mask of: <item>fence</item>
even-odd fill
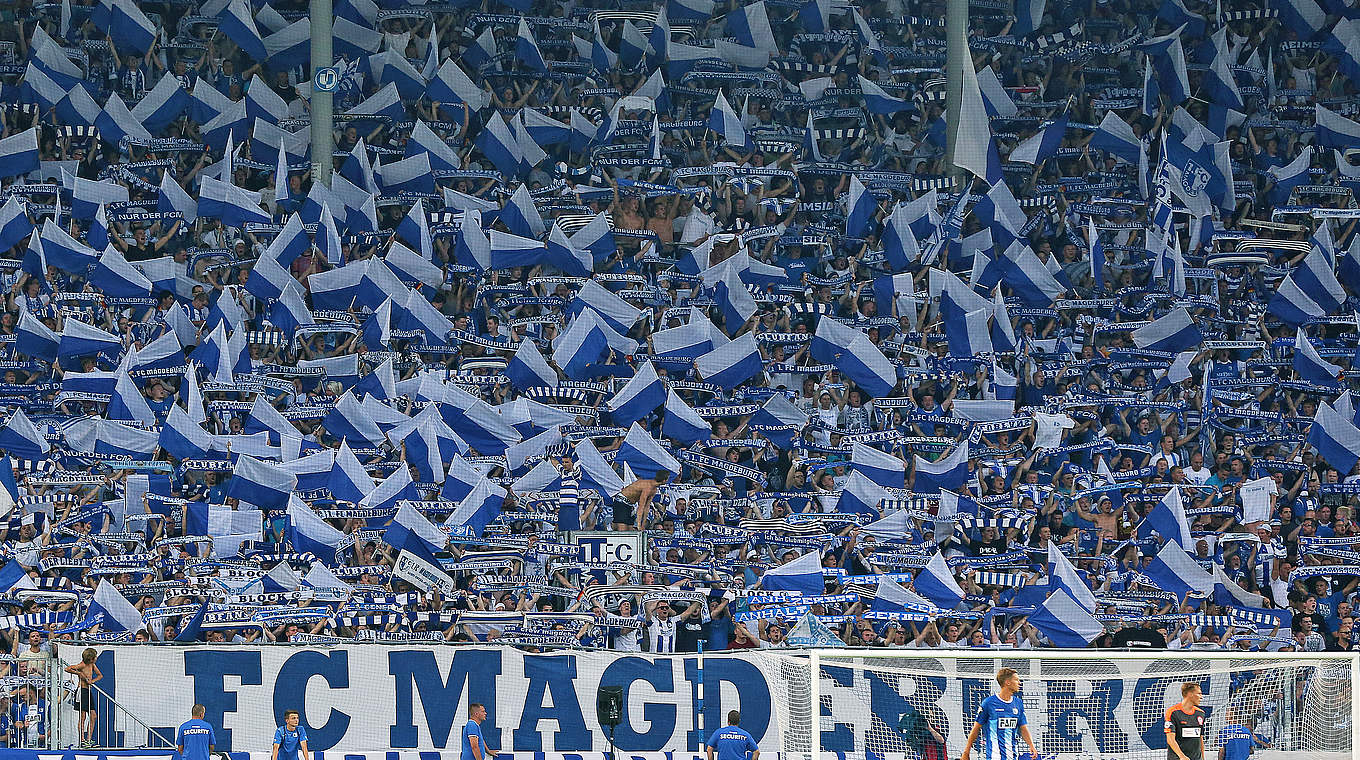
[[[563,753],[601,753],[611,748],[592,707],[600,686],[622,686],[625,710],[614,736],[621,757],[672,758],[695,752],[733,709],[742,712],[742,726],[756,738],[764,757],[797,760],[880,756],[893,760],[916,760],[925,754],[906,727],[913,715],[929,722],[955,756],[983,697],[995,691],[994,673],[1002,666],[1017,669],[1024,679],[1023,699],[1036,739],[1047,756],[1062,760],[1165,758],[1161,713],[1179,701],[1182,682],[1201,683],[1209,716],[1205,755],[1212,755],[1233,731],[1246,727],[1273,740],[1264,758],[1349,758],[1360,728],[1352,693],[1360,658],[1352,654],[1252,653],[851,649],[660,655],[583,651],[527,652],[507,647],[353,644],[311,648],[281,645],[114,646],[101,649],[96,662],[104,677],[92,697],[95,745],[118,748],[165,747],[195,702],[204,705],[220,751],[266,753],[285,710],[297,709],[309,736],[309,749],[335,755],[403,751],[457,751],[470,701],[488,708],[482,731],[488,746],[539,760],[556,760]],[[81,648],[60,644],[51,682],[50,747],[65,748],[79,740],[74,701],[60,668],[78,658]]]

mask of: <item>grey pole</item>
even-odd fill
[[[332,0],[310,0],[310,43],[312,88],[310,98],[312,175],[314,181],[320,181],[329,188],[333,165],[332,156],[334,148],[333,129],[333,93],[319,91],[315,87],[316,73],[319,68],[333,66]]]
[[[946,17],[947,37],[947,136],[950,173],[962,181],[964,172],[956,165],[955,155],[960,118],[964,69],[969,54],[968,41],[968,0],[948,0]]]

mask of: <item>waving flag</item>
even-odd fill
[[[297,476],[277,466],[249,456],[243,456],[238,459],[231,478],[228,482],[226,496],[261,508],[270,509],[282,508],[288,503],[289,497],[296,485]]]
[[[729,391],[763,371],[763,362],[753,333],[748,332],[740,337],[695,359],[699,374],[706,380]]]
[[[663,436],[687,445],[712,437],[712,428],[709,422],[700,416],[673,391],[667,390],[664,405],[664,418],[661,431]]]
[[[16,409],[0,430],[0,449],[13,458],[35,460],[43,458],[51,449],[51,445],[28,418],[21,409]]]
[[[1132,331],[1133,342],[1138,348],[1175,353],[1198,346],[1203,342],[1203,337],[1198,327],[1186,308],[1181,307],[1157,319],[1150,324]]]
[[[385,530],[383,542],[396,549],[412,553],[433,565],[438,566],[438,562],[433,555],[437,552],[443,551],[448,542],[448,536],[438,529],[422,514],[410,504],[404,504],[397,509],[389,527]]]
[[[995,184],[1002,179],[1001,162],[993,140],[985,107],[978,83],[978,79],[970,58],[964,65],[963,93],[954,154],[951,158],[954,165],[967,170],[990,184]]]
[[[639,477],[652,478],[662,470],[677,476],[681,469],[679,462],[671,455],[667,449],[638,424],[634,423],[629,429],[618,451],[616,462],[628,465]]]
[[[1149,538],[1154,532],[1164,540],[1173,541],[1183,548],[1191,547],[1193,540],[1179,487],[1173,486],[1159,502],[1150,510],[1145,518],[1139,525],[1137,531],[1140,538]]]
[[[708,128],[723,139],[726,145],[739,150],[747,148],[751,142],[741,121],[720,90],[708,118]]]
[[[965,594],[957,582],[943,555],[936,552],[917,575],[912,584],[915,591],[943,610],[953,610],[962,602]]]
[[[1349,420],[1341,416],[1326,401],[1320,401],[1306,442],[1317,450],[1320,457],[1330,465],[1343,473],[1349,473],[1360,459],[1360,430]]]
[[[1307,338],[1304,331],[1301,327],[1296,333],[1292,368],[1304,380],[1321,386],[1338,387],[1343,368],[1326,361],[1322,358]]]
[[[548,68],[537,42],[524,17],[521,17],[519,22],[515,47],[516,55],[523,64],[533,70],[546,72]]]
[[[852,471],[844,486],[836,503],[836,512],[850,514],[865,514],[876,520],[880,516],[879,503],[890,495],[885,488],[858,471]]]
[[[1021,142],[1009,155],[1009,160],[1037,166],[1055,155],[1062,144],[1068,121],[1068,111],[1065,107],[1063,111],[1055,120],[1041,124],[1038,132]]]
[[[1346,300],[1346,294],[1336,277],[1327,258],[1320,250],[1313,249],[1279,286],[1267,306],[1267,311],[1277,316],[1288,325],[1296,326],[1310,319],[1325,316],[1339,310]]]
[[[135,606],[130,602],[106,579],[101,578],[86,612],[86,621],[97,623],[101,630],[112,632],[132,632],[142,628],[142,616]]]
[[[934,462],[923,459],[920,455],[915,455],[915,478],[911,489],[917,493],[928,494],[938,493],[941,489],[958,491],[968,479],[969,444],[966,440],[959,444],[947,455]]]
[[[815,550],[780,566],[766,571],[760,578],[760,589],[767,591],[790,591],[809,596],[822,594],[825,589],[820,553]]]
[[[1027,620],[1056,647],[1083,647],[1105,632],[1105,626],[1089,612],[1065,590],[1059,589],[1051,594]]]
[[[642,419],[666,402],[667,390],[650,362],[643,362],[636,373],[622,389],[610,399],[607,406],[614,424],[622,426],[628,426]]]

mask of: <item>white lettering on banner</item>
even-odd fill
[[[402,550],[395,563],[392,572],[393,576],[408,581],[424,592],[436,587],[444,596],[456,596],[459,590],[455,582],[439,568],[408,552]]]
[[[579,531],[571,533],[571,540],[582,549],[584,562],[619,562],[637,564],[644,564],[644,538],[642,533],[631,531]]]
[[[691,752],[648,752],[620,753],[613,757],[607,752],[586,752],[568,753],[546,752],[505,752],[499,754],[495,760],[705,760],[704,756]],[[460,751],[429,752],[401,751],[348,752],[334,751],[330,752],[313,752],[313,760],[460,760]],[[6,749],[5,754],[7,760],[65,760],[70,754],[14,749]],[[139,754],[121,754],[107,756],[118,760],[179,760],[176,752],[143,751]],[[216,753],[230,760],[269,760],[271,753],[267,751]],[[75,757],[93,760],[104,755],[103,753],[77,753]]]
[[[790,658],[776,654],[704,655],[702,721],[698,721],[700,668],[697,655],[621,657],[603,652],[532,654],[506,647],[476,647],[417,644],[339,644],[320,648],[233,646],[148,647],[131,645],[102,647],[97,663],[104,676],[100,686],[163,735],[171,737],[190,703],[203,704],[222,751],[257,751],[269,747],[280,716],[287,709],[299,710],[312,749],[357,752],[458,749],[469,702],[485,704],[489,715],[481,728],[488,747],[515,751],[515,757],[535,758],[534,752],[605,752],[610,745],[593,709],[600,684],[624,688],[625,718],[614,736],[621,753],[694,752],[723,721],[728,710],[741,710],[744,726],[772,758],[780,749],[781,727],[789,724],[789,699],[770,695],[787,693],[781,673]],[[124,745],[133,747],[145,741],[145,728],[125,727]],[[82,648],[58,643],[60,655],[68,661],[78,660]]]

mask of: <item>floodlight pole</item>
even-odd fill
[[[947,50],[946,76],[947,80],[947,138],[950,174],[958,178],[961,188],[965,173],[958,165],[956,159],[957,136],[961,118],[961,107],[964,70],[969,55],[968,40],[968,0],[948,0],[946,16]]]
[[[334,147],[333,130],[333,92],[321,91],[317,86],[317,70],[333,66],[333,35],[332,0],[310,0],[310,39],[311,76],[310,113],[312,178],[329,187],[333,165],[332,156]]]

